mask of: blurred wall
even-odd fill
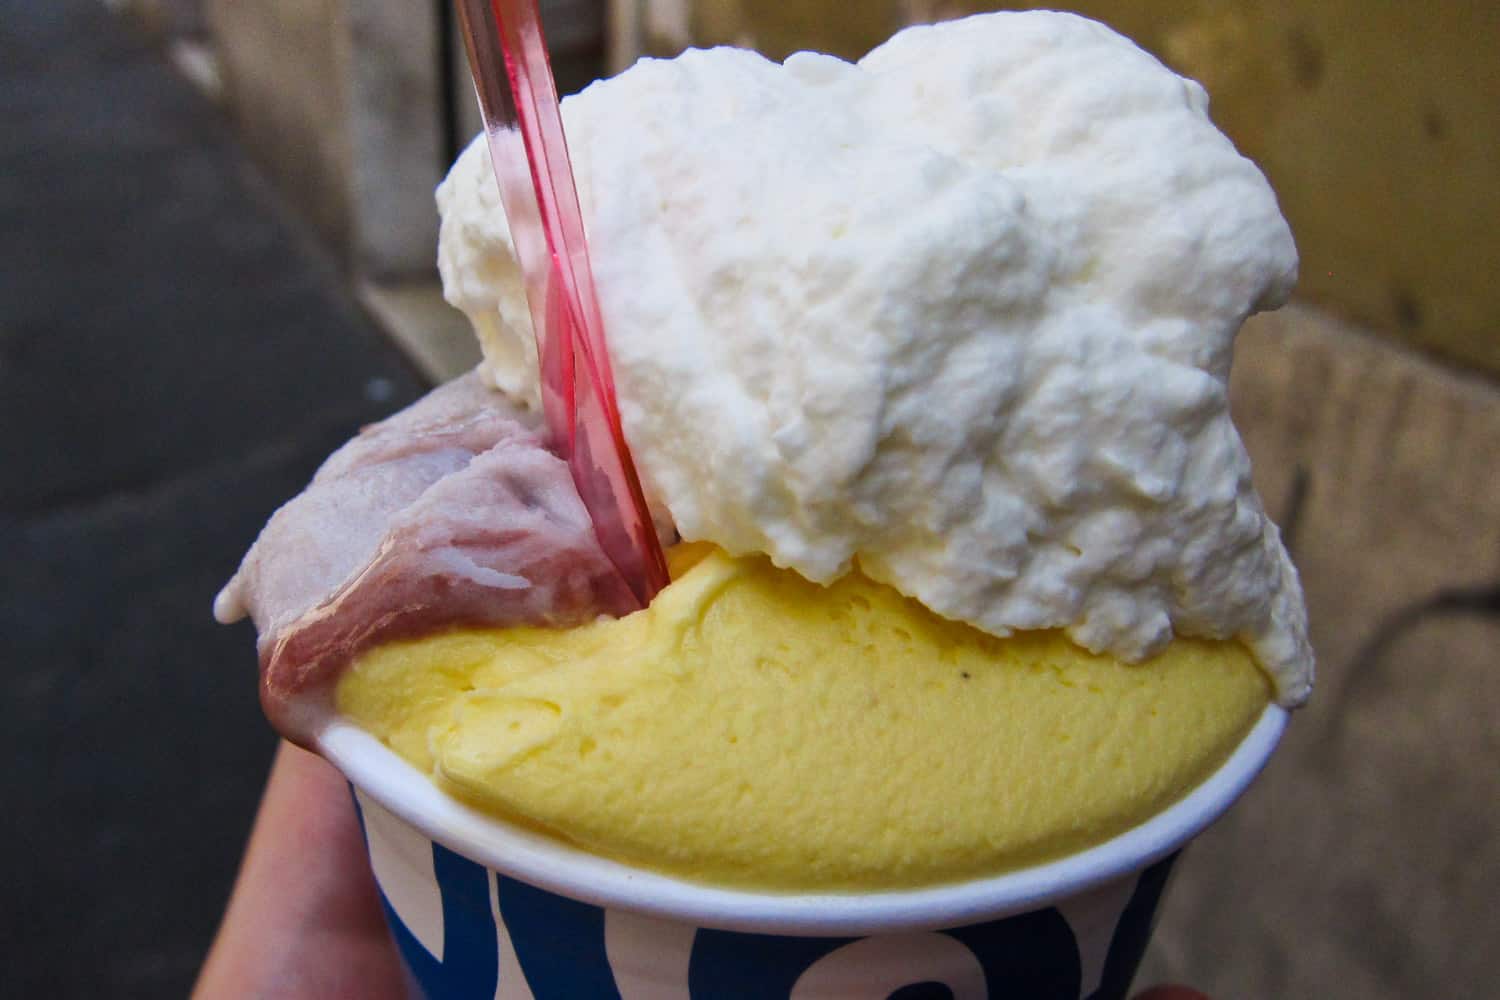
[[[1214,120],[1269,174],[1303,252],[1300,293],[1403,341],[1495,375],[1500,369],[1500,212],[1500,5],[1484,0],[1447,0],[1436,4],[1329,0],[1266,4],[1245,0],[1086,0],[1066,8],[1104,21],[1138,41],[1177,71],[1202,81],[1211,94]],[[672,55],[688,44],[749,44],[776,59],[798,49],[818,49],[856,58],[904,23],[937,20],[986,9],[1033,7],[964,0],[799,0],[616,0],[616,32],[651,54]]]
[[[456,39],[451,0],[175,0],[205,5],[228,102],[252,153],[297,207],[354,272],[378,282],[433,279],[438,225],[433,193],[459,146],[480,129],[461,45]],[[541,0],[559,88],[567,93],[595,79],[603,63],[604,0]],[[147,7],[167,0],[119,0]]]
[[[437,227],[430,192],[442,175],[445,131],[439,26],[435,3],[414,5],[398,0],[208,0],[208,18],[218,50],[229,103],[251,150],[294,203],[355,269],[381,277],[431,270]]]
[[[107,6],[126,10],[130,13],[151,32],[177,36],[195,36],[206,32],[206,21],[204,13],[205,0],[105,0]]]

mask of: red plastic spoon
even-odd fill
[[[583,226],[554,84],[535,0],[455,0],[499,189],[525,283],[539,353],[543,407],[547,424],[570,469],[599,541],[643,608],[669,580],[664,559],[623,434]]]

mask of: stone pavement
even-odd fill
[[[96,0],[52,0],[7,4],[0,25],[0,387],[0,725],[3,885],[0,913],[0,997],[185,996],[226,899],[274,742],[255,701],[253,632],[214,624],[209,603],[270,511],[302,485],[321,458],[363,422],[381,416],[421,391],[420,381],[356,306],[346,286],[258,181],[224,122],[153,50]]]

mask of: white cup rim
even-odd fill
[[[1157,815],[1101,844],[1059,859],[997,875],[930,887],[862,892],[774,892],[698,884],[596,856],[547,836],[478,811],[446,795],[425,776],[368,733],[343,719],[331,722],[317,738],[318,749],[358,789],[434,841],[483,866],[549,892],[607,908],[628,910],[668,920],[733,931],[805,935],[864,935],[963,926],[1047,906],[1143,869],[1180,848],[1226,811],[1262,769],[1281,738],[1290,713],[1271,704],[1229,758],[1193,791]]]

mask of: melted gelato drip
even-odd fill
[[[472,374],[446,385],[392,418],[366,428],[325,462],[304,492],[275,513],[215,603],[215,615],[225,623],[249,614],[259,629],[262,706],[283,735],[307,744],[331,710],[330,691],[340,669],[361,651],[384,641],[427,634],[452,626],[572,625],[632,610],[634,601],[600,548],[565,463],[547,449],[533,418],[519,411]]]

